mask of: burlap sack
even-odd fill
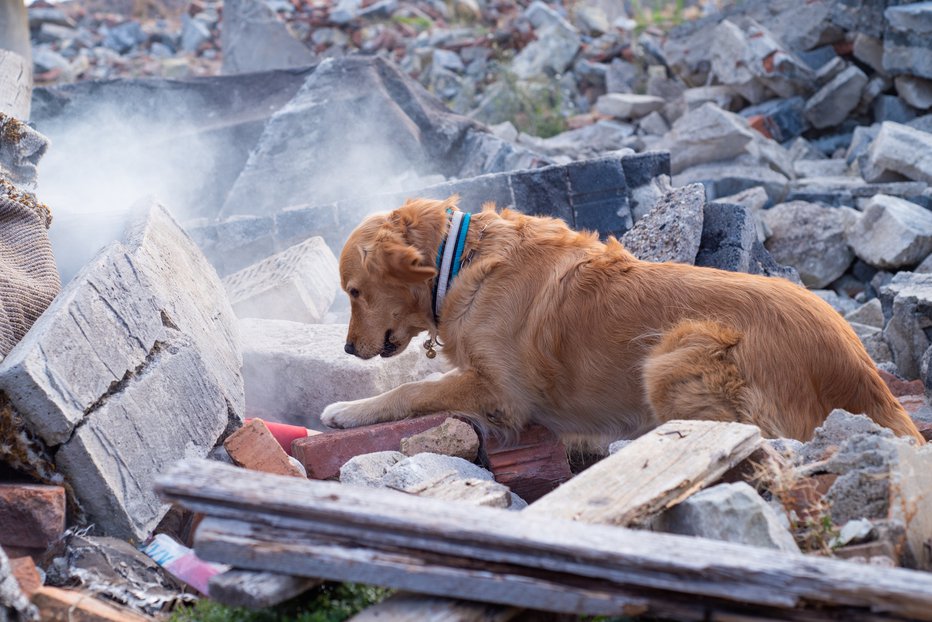
[[[23,336],[60,291],[61,284],[47,233],[51,218],[47,207],[37,202],[29,195],[21,193],[11,184],[0,179],[0,355],[5,356]]]

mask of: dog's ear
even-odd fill
[[[375,272],[406,283],[418,283],[429,280],[437,273],[434,267],[424,264],[424,257],[415,247],[405,244],[394,236],[381,236],[365,255],[365,267],[370,273]]]

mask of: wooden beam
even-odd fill
[[[218,548],[202,534],[223,532],[199,529],[194,548],[205,558],[259,570],[291,572],[324,578],[345,579],[349,568],[355,580],[405,588],[403,575],[418,570],[418,559],[447,560],[451,564],[501,564],[511,568],[525,568],[530,578],[568,576],[582,582],[581,599],[593,602],[588,586],[609,584],[623,606],[633,606],[648,593],[652,610],[684,597],[713,599],[717,603],[781,610],[840,611],[871,615],[932,620],[932,575],[899,569],[880,568],[703,539],[550,519],[531,514],[448,503],[387,490],[371,489],[250,472],[223,464],[199,460],[180,464],[158,480],[157,488],[164,498],[210,516],[248,522],[258,530],[242,535],[240,548]],[[293,542],[351,544],[360,556],[324,566],[316,558],[288,551],[296,566],[281,566],[281,559],[254,548],[264,542],[272,551]],[[479,597],[513,606],[515,589],[497,590],[494,580]],[[393,569],[378,565],[399,551],[404,553]],[[447,595],[458,596],[458,583],[449,581]]]
[[[671,421],[642,436],[620,451],[595,464],[578,476],[532,504],[524,511],[532,514],[599,524],[637,525],[659,512],[676,504],[715,481],[758,448],[762,442],[758,428],[749,425],[706,421]]]
[[[233,569],[210,577],[208,588],[210,598],[228,606],[250,608],[255,609],[274,606],[299,595],[320,584],[320,580],[304,577],[300,577],[274,572]]]

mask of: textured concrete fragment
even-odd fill
[[[78,274],[0,366],[0,387],[32,431],[49,446],[59,446],[55,460],[88,518],[100,531],[130,539],[145,538],[166,510],[152,490],[151,480],[169,464],[186,456],[205,455],[230,426],[240,423],[243,411],[241,364],[235,320],[219,279],[203,255],[162,207],[143,205],[139,216],[128,228],[123,241],[112,244]]]
[[[892,75],[908,74],[925,78],[932,78],[932,56],[929,43],[932,38],[932,2],[925,1],[906,4],[899,6],[889,6],[884,12],[885,21],[883,67],[886,72]]]
[[[861,170],[866,181],[888,181],[887,174],[892,172],[913,180],[932,183],[932,134],[898,123],[887,121],[882,124],[879,132],[868,150],[866,160]]]
[[[853,222],[848,234],[848,240],[856,255],[869,264],[881,268],[900,268],[917,264],[932,252],[932,213],[916,204],[896,197],[879,194],[870,199],[865,206],[862,217],[858,220]]]
[[[815,128],[825,128],[835,126],[842,122],[857,105],[860,100],[861,93],[868,81],[867,76],[855,66],[851,66],[835,77],[812,96],[807,102],[805,108],[805,116]]]
[[[478,456],[479,446],[479,438],[472,426],[464,421],[453,418],[447,418],[441,425],[403,439],[401,443],[401,452],[407,456],[411,456],[421,453],[433,453],[462,458],[473,463]]]
[[[689,112],[678,119],[656,147],[670,151],[672,160],[672,172],[678,173],[692,166],[705,163],[731,159],[744,152],[746,146],[755,138],[746,120],[737,115],[723,110],[710,102],[694,110]]]
[[[893,277],[891,281],[880,289],[880,296],[884,315],[887,321],[884,331],[884,336],[891,349],[899,373],[906,379],[917,379],[920,374],[920,360],[931,344],[926,333],[932,326],[932,274],[920,273],[900,272]]]
[[[388,450],[364,454],[355,456],[342,465],[339,470],[339,479],[341,483],[374,487],[383,487],[382,479],[389,469],[406,457],[402,452]]]
[[[239,318],[254,318],[288,320],[309,323],[317,323],[321,321],[335,298],[339,285],[337,259],[322,238],[314,237],[225,278],[223,282],[234,310]]]
[[[672,533],[683,534],[780,550],[787,553],[799,553],[799,548],[788,530],[784,527],[774,509],[769,506],[751,486],[744,482],[720,484],[697,493],[660,515],[653,525],[653,529]]]
[[[642,260],[658,262],[668,261],[691,264],[695,262],[702,235],[703,213],[705,201],[705,189],[699,184],[692,184],[684,187],[672,189],[661,198],[650,212],[640,219],[620,240],[626,249]]]
[[[663,108],[665,101],[660,97],[630,93],[609,93],[599,97],[596,103],[596,109],[599,113],[622,119],[638,119]]]

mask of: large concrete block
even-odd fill
[[[365,361],[343,352],[348,327],[338,324],[318,325],[284,321],[251,319],[240,321],[243,349],[247,410],[251,415],[319,430],[328,430],[320,423],[319,414],[330,403],[374,396],[406,382],[422,379],[431,373],[442,369],[439,359],[429,361],[420,346],[421,340],[415,338],[406,350],[391,358],[378,358]]]
[[[925,332],[932,329],[932,274],[904,272],[900,272],[886,285],[880,289],[880,294],[884,316],[888,320],[884,329],[884,336],[890,347],[899,373],[907,379],[919,378],[921,358],[931,343]]]
[[[224,279],[224,284],[235,313],[241,318],[281,319],[310,323],[317,323],[321,321],[335,298],[339,284],[339,275],[336,257],[322,238],[314,237],[232,275]]]
[[[672,189],[631,229],[620,239],[626,249],[642,260],[661,262],[667,261],[692,264],[695,260],[701,240],[705,197],[705,190],[700,184],[695,184],[684,187]]]
[[[864,207],[863,217],[852,223],[848,233],[848,240],[858,257],[872,266],[889,269],[916,265],[932,252],[932,212],[916,204],[897,197],[880,194],[870,199]]]
[[[670,151],[672,156],[672,169],[675,174],[693,166],[709,162],[729,160],[743,153],[746,147],[755,137],[746,120],[739,116],[723,110],[710,102],[679,118],[656,147]]]
[[[888,7],[884,12],[886,27],[884,34],[883,68],[891,75],[908,74],[932,79],[932,56],[929,43],[932,38],[932,2],[927,1]]]
[[[75,492],[77,502],[101,532],[138,540],[147,536],[166,510],[152,491],[151,482],[161,468],[174,460],[207,453],[229,426],[241,421],[244,403],[236,322],[219,278],[199,249],[161,206],[140,205],[140,214],[127,230],[122,242],[114,242],[83,268],[0,365],[0,388],[23,418],[30,430],[56,453],[56,464]]]
[[[906,125],[888,121],[883,123],[877,136],[868,150],[866,159],[861,171],[866,181],[889,181],[885,178],[890,171],[914,180],[932,184],[932,134],[915,129]]]

